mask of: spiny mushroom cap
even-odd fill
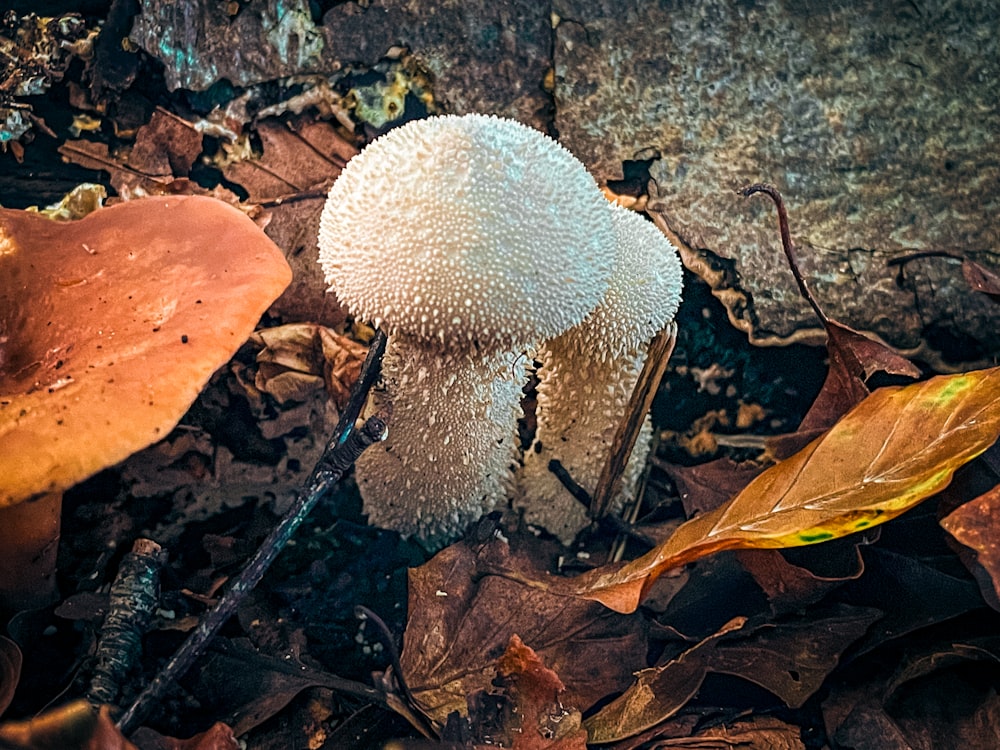
[[[612,222],[615,234],[616,256],[607,292],[600,304],[582,323],[567,334],[575,346],[600,358],[621,358],[643,351],[655,334],[674,318],[680,303],[682,287],[682,268],[677,250],[656,226],[634,211],[612,204]]]
[[[408,123],[375,140],[348,163],[331,190],[322,215],[319,236],[320,262],[333,291],[356,316],[376,322],[392,333],[449,344],[474,342],[483,349],[513,348],[557,335],[581,321],[602,299],[613,263],[614,237],[607,202],[583,165],[556,141],[520,123],[491,116],[439,116]]]
[[[242,212],[215,199],[190,196],[134,200],[97,211],[78,221],[56,222],[34,213],[0,209],[0,509],[42,494],[61,491],[167,435],[217,369],[245,342],[265,310],[289,283],[292,274],[280,250]]]

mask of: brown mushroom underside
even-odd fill
[[[280,250],[243,213],[213,198],[187,196],[140,199],[101,209],[79,221],[60,223],[26,211],[0,210],[0,508],[69,487],[167,435],[214,373],[245,342],[265,310],[290,282],[290,270]]]

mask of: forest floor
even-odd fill
[[[654,572],[637,612],[612,612],[594,594],[539,582],[590,571],[605,564],[618,536],[604,525],[584,532],[569,549],[510,514],[493,514],[437,556],[393,533],[367,526],[351,478],[321,502],[195,665],[151,709],[135,747],[233,748],[229,730],[250,748],[361,748],[400,738],[404,747],[423,747],[421,734],[456,746],[583,747],[589,739],[611,747],[886,748],[994,747],[1000,732],[1000,622],[991,546],[978,546],[979,558],[942,529],[941,520],[958,508],[994,509],[1000,462],[995,447],[963,467],[949,455],[942,464],[957,477],[949,487],[894,521],[826,543],[777,551],[767,543],[676,558],[690,564]],[[55,603],[11,615],[0,693],[9,702],[0,731],[0,747],[47,747],[41,727],[24,734],[20,723],[87,694],[111,584],[134,539],[152,537],[166,550],[159,603],[116,702],[125,707],[150,683],[288,508],[323,451],[373,333],[330,302],[315,262],[315,223],[326,192],[340,167],[380,129],[333,115],[324,103],[262,114],[265,95],[287,102],[303,89],[237,91],[223,82],[202,93],[168,89],[160,63],[134,50],[125,57],[86,38],[98,20],[114,25],[106,3],[94,2],[62,30],[33,29],[15,73],[31,93],[0,102],[14,137],[0,155],[0,205],[9,209],[51,206],[75,190],[116,200],[167,194],[209,194],[243,207],[287,254],[296,274],[293,287],[260,322],[273,338],[254,337],[214,378],[169,437],[65,493]],[[905,385],[886,353],[843,341],[824,347],[754,348],[733,326],[707,286],[688,272],[676,348],[652,409],[657,437],[645,484],[638,537],[626,542],[623,559],[637,559],[693,515],[708,514],[739,492],[783,450],[775,436],[795,436],[805,415],[826,429],[858,401],[856,388]],[[108,727],[57,714],[56,729],[83,726],[84,738],[63,747],[131,747]],[[308,343],[295,351],[307,370],[262,363],[261,350],[295,346],[304,335]],[[386,71],[360,71],[342,86],[375,91]],[[76,56],[47,48],[46,33],[74,44],[91,44],[91,54]],[[817,492],[848,494],[824,468],[813,465]],[[994,378],[980,387],[984,415],[1000,397]],[[0,35],[12,40],[33,21],[9,16]],[[886,507],[864,498],[848,509],[867,518]],[[861,416],[875,427],[890,417],[919,433],[899,415],[872,411]],[[335,352],[316,347],[319,326],[335,335]],[[841,528],[844,515],[825,517],[818,528]],[[32,73],[48,80],[42,89],[30,91]],[[830,383],[831,367],[852,384]],[[168,737],[193,737],[189,744],[169,744]],[[407,116],[424,114],[411,100]]]

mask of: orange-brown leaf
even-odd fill
[[[959,507],[941,521],[941,526],[960,542],[975,551],[977,564],[982,567],[992,583],[994,601],[1000,600],[1000,522],[1000,484],[979,497]]]
[[[741,548],[779,548],[806,545],[839,537],[888,521],[946,486],[957,468],[986,450],[1000,435],[1000,367],[956,375],[942,376],[908,386],[879,389],[846,414],[834,427],[793,456],[765,471],[729,502],[680,526],[669,539],[642,557],[618,568],[601,568],[574,579],[535,584],[552,591],[599,601],[618,612],[632,612],[661,573],[719,550]]]
[[[510,727],[511,747],[515,750],[586,750],[587,733],[580,724],[580,714],[576,710],[564,708],[559,698],[566,688],[555,672],[545,666],[536,653],[515,634],[511,638],[507,649],[497,662],[498,682],[503,690],[513,698],[516,708],[511,717],[517,720],[517,727]]]

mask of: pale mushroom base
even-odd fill
[[[575,498],[549,469],[550,460],[558,460],[576,483],[592,494],[608,457],[616,430],[624,417],[627,404],[645,359],[644,353],[624,358],[632,363],[626,368],[619,362],[583,359],[575,349],[576,345],[562,336],[546,344],[539,353],[543,364],[539,371],[537,439],[524,456],[524,464],[518,475],[516,506],[521,507],[526,521],[544,528],[568,545],[590,522],[588,509]],[[635,498],[649,452],[652,429],[648,416],[642,427],[609,512],[617,513]]]
[[[363,501],[363,508],[371,524],[412,536],[429,548],[438,548],[460,537],[468,525],[506,502],[514,485],[512,470],[518,456],[516,424],[522,413],[520,402],[526,377],[524,357],[510,352],[485,353],[452,352],[397,335],[390,338],[382,365],[382,381],[370,401],[369,412],[389,411],[389,434],[385,441],[368,449],[356,463],[356,477]]]

